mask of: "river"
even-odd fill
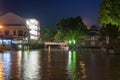
[[[0,80],[120,80],[120,55],[110,55],[106,54],[101,51],[97,50],[90,50],[72,51],[66,51],[59,49],[54,49],[48,50],[44,49],[42,50],[35,50],[17,51],[6,51],[2,53],[0,53]]]

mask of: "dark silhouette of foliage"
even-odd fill
[[[56,39],[67,40],[73,39],[78,40],[82,35],[82,38],[84,34],[85,35],[87,31],[87,27],[82,20],[83,19],[79,16],[78,16],[74,18],[73,17],[65,18],[67,19],[64,18],[59,21],[56,25],[57,26],[58,32],[55,37]]]
[[[51,28],[46,28],[42,30],[41,29],[41,33],[40,36],[41,34],[41,39],[45,41],[54,41],[54,37],[56,33],[56,30]]]

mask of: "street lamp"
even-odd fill
[[[1,30],[3,26],[0,25],[0,28]]]
[[[4,27],[0,25],[0,37],[1,35],[1,29]]]

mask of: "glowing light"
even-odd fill
[[[33,36],[31,34],[30,39],[32,39],[37,40],[38,38],[39,37]]]
[[[71,42],[73,41],[69,40],[69,44],[73,43]]]
[[[4,27],[0,25],[0,29]]]
[[[3,43],[3,44],[7,45],[11,45],[12,40],[5,40],[4,38]]]
[[[17,46],[21,49],[22,47],[22,45]]]
[[[36,35],[37,33],[37,31],[33,30],[30,31],[31,34]]]
[[[76,42],[73,38],[73,40],[69,40],[69,44],[76,44]]]
[[[73,44],[76,44],[76,41],[74,40],[72,40]]]
[[[27,19],[26,21],[27,27],[28,27],[30,31],[29,30],[30,35],[30,39],[36,40],[39,39],[39,35],[38,37],[39,33],[38,30],[39,32],[39,22],[35,19]]]

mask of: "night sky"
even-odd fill
[[[84,19],[85,23],[89,26],[98,24],[98,20],[99,8],[101,0],[0,0],[0,15],[1,15],[8,12],[12,12],[24,18],[35,18],[39,20],[40,20],[41,26],[42,27],[50,27],[55,26],[58,21],[63,18],[72,17],[80,16]]]

